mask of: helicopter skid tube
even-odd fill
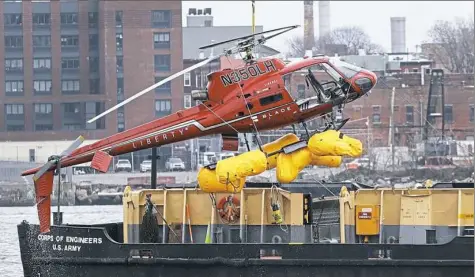
[[[296,103],[299,107],[302,112],[305,113],[307,112],[311,113],[314,107],[319,107],[320,110],[322,105],[327,105],[330,111],[330,113],[332,108],[349,102],[349,99],[351,99],[358,96],[358,93],[350,93],[343,96],[337,97],[328,101],[329,102],[323,103],[318,103],[318,97],[312,97],[304,100],[298,101]]]

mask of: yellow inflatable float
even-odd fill
[[[299,141],[299,138],[294,134],[287,134],[275,141],[267,144],[262,147],[263,152],[259,150],[255,150],[244,153],[237,156],[218,161],[215,170],[211,170],[203,167],[198,174],[198,183],[201,189],[205,192],[225,192],[236,193],[241,191],[245,184],[246,177],[260,174],[266,170],[276,168],[277,180],[282,183],[289,183],[296,179],[298,175],[306,166],[311,165],[333,167],[339,167],[342,163],[342,156],[359,157],[362,153],[362,143],[358,140],[342,134],[340,131],[330,130],[325,132],[313,135],[309,140],[307,146],[294,152],[286,154],[281,153],[270,156],[266,155],[279,151],[284,147]]]
[[[260,174],[266,170],[267,166],[267,159],[265,154],[259,150],[255,150],[244,153],[237,156],[218,161],[216,165],[216,172],[219,183],[234,182],[239,179]]]
[[[211,170],[204,167],[199,170],[197,181],[202,191],[209,193],[220,193],[220,192],[239,193],[244,186],[246,179],[245,177],[237,180],[233,182],[222,183],[218,181],[218,178],[215,170]]]
[[[333,167],[339,167],[342,162],[342,156],[317,156],[311,153],[308,147],[304,148],[288,154],[282,153],[278,154],[276,170],[277,180],[282,183],[287,183],[291,182],[297,178],[299,173],[306,167],[310,165]]]
[[[335,167],[339,167],[342,163],[342,157],[340,156],[318,156],[312,153],[311,156],[311,160],[310,164],[312,165],[319,166]]]
[[[284,147],[291,144],[298,142],[299,140],[298,136],[292,133],[283,136],[275,141],[269,143],[262,146],[262,150],[267,154],[270,154],[276,152],[280,150]],[[278,155],[272,155],[267,158],[267,169],[271,169],[276,168]]]
[[[297,177],[299,172],[309,165],[311,161],[311,153],[307,147],[288,154],[282,153],[278,154],[276,170],[277,180],[282,183],[288,183],[292,181]]]
[[[308,142],[308,147],[312,153],[318,156],[342,156],[359,157],[362,153],[362,143],[358,140],[345,135],[338,131],[333,130],[329,130],[322,133],[316,134],[311,137]]]
[[[342,156],[359,157],[362,153],[362,143],[358,140],[344,135],[338,131],[330,130],[323,133],[316,134],[311,137],[306,147],[291,153],[287,154],[282,153],[278,154],[276,170],[277,180],[282,183],[289,183],[296,179],[298,175],[306,166],[311,165],[333,167],[339,167],[342,163]]]

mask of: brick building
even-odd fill
[[[180,1],[99,1],[95,0],[81,1],[7,1],[0,3],[0,54],[0,89],[0,113],[4,120],[0,120],[0,140],[44,140],[73,139],[81,134],[90,139],[98,139],[130,128],[183,108],[183,79],[179,78],[154,93],[149,93],[92,124],[86,124],[87,120],[129,97],[160,79],[182,70],[182,13]]]
[[[387,146],[390,133],[390,119],[392,86],[395,88],[394,117],[395,129],[395,145],[400,146],[412,146],[421,139],[426,116],[431,74],[429,70],[420,70],[416,73],[403,73],[405,70],[398,74],[387,76],[380,76],[377,85],[368,96],[363,97],[345,106],[340,115],[336,110],[336,117],[351,118],[342,130],[359,139],[366,144],[371,142],[371,146]],[[474,121],[473,88],[474,80],[472,74],[446,74],[444,83],[445,101],[445,135],[458,140],[473,139]],[[307,89],[305,78],[305,72],[297,72],[292,74],[290,79],[284,77],[286,85],[295,99],[299,99],[312,96],[312,90]],[[441,119],[431,122],[429,133],[436,135],[440,134],[441,126]],[[313,71],[317,79],[323,82],[332,80],[326,73]],[[195,85],[196,74],[192,71],[190,87],[185,87],[185,93],[192,89],[199,89]],[[314,120],[308,124],[310,129],[318,126],[320,120]],[[210,71],[206,68],[199,72],[205,75]],[[210,67],[218,68],[218,62]],[[193,61],[188,61],[187,66],[192,65]],[[418,63],[419,68],[425,64]]]
[[[345,108],[343,116],[355,119],[369,117],[372,141],[374,146],[387,146],[390,126],[391,98],[392,87],[395,87],[394,108],[395,144],[399,146],[409,146],[420,140],[425,123],[430,82],[430,74],[424,74],[425,82],[421,86],[421,73],[416,74],[402,74],[390,80],[380,78],[379,82],[368,97],[364,97],[350,104]],[[473,74],[446,74],[444,83],[445,99],[444,116],[446,135],[458,140],[473,139],[474,123]],[[440,135],[442,118],[430,123],[429,132],[435,135]],[[353,123],[349,123],[345,128],[367,128],[365,121],[358,121]]]
[[[421,74],[403,74],[389,78],[380,77],[377,85],[368,96],[363,97],[349,104],[344,107],[342,117],[351,119],[342,130],[360,139],[366,143],[369,137],[373,146],[387,146],[390,127],[391,99],[392,87],[395,87],[394,115],[395,129],[395,144],[399,146],[410,146],[420,140],[425,122],[430,82],[430,74],[424,74],[425,81],[423,87],[421,83]],[[473,140],[474,130],[473,74],[446,74],[444,87],[445,93],[445,135],[458,140]],[[296,74],[292,79],[292,93],[294,97],[308,97],[310,91],[306,90],[304,76]],[[429,131],[436,135],[441,133],[441,119],[432,123]],[[368,117],[369,126],[366,124]]]

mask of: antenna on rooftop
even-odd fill
[[[251,24],[252,28],[252,38],[254,42],[255,40],[255,0],[251,0],[252,8],[252,20]],[[257,58],[259,48],[257,48],[254,52]]]
[[[252,28],[252,33],[254,36],[255,32],[255,0],[251,0],[252,4],[252,26],[251,24]]]

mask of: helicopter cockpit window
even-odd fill
[[[325,72],[334,80],[332,81],[340,82],[341,76],[338,72],[329,65],[325,63],[323,63],[317,65],[318,70]]]
[[[342,61],[338,59],[335,58],[330,60],[330,63],[336,67],[344,76],[345,78],[350,79],[356,75],[357,73],[361,71],[361,68],[358,67],[348,63]]]
[[[283,99],[283,97],[282,93],[277,93],[279,94],[272,95],[265,97],[264,97],[259,100],[260,101],[260,105],[263,106],[276,102],[277,102]]]
[[[292,92],[293,94],[292,83],[292,73],[285,75],[282,77],[284,82],[284,85],[286,89],[290,94],[291,97],[293,98]]]
[[[299,70],[283,76],[284,84],[288,92],[289,92],[293,99],[301,99],[307,96],[313,97],[316,94],[322,103],[340,95],[347,90],[348,85],[344,80],[353,76],[358,72],[352,69],[351,65],[340,68],[335,66],[334,63],[329,64],[325,62],[317,64],[303,68]],[[340,62],[344,65],[347,63]],[[336,67],[339,71],[335,70]]]
[[[307,87],[315,93],[316,93],[322,103],[327,101],[341,94],[341,88],[344,83],[342,76],[334,69],[329,65],[325,63],[322,63],[306,68],[305,80],[306,78]]]

